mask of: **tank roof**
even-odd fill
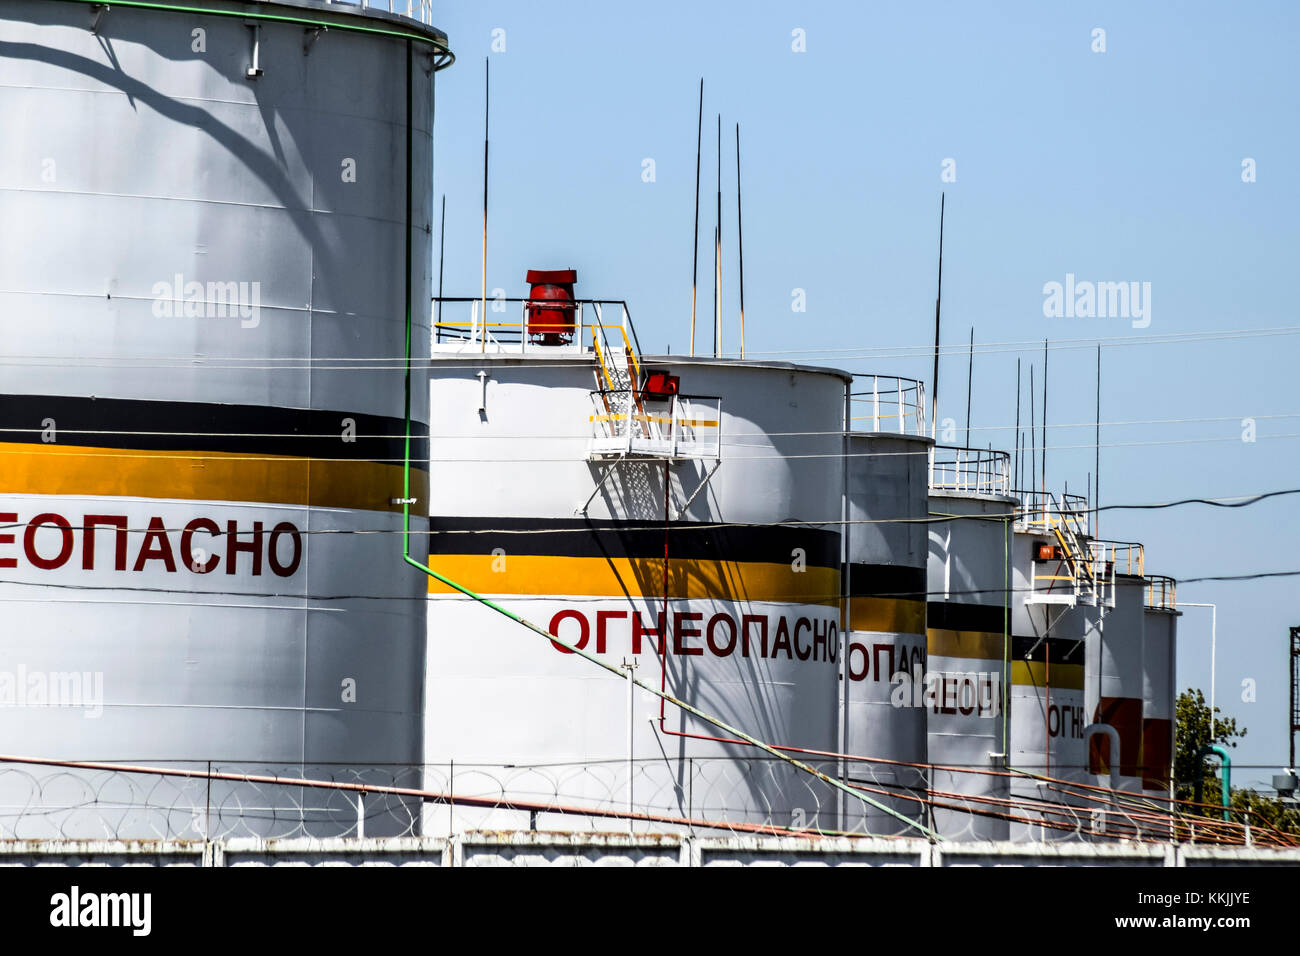
[[[385,30],[413,35],[431,41],[445,53],[446,59],[435,66],[440,69],[450,65],[455,60],[448,46],[447,35],[432,25],[432,3],[428,0],[371,0],[363,6],[361,2],[331,2],[321,0],[208,0],[208,6],[215,10],[228,9],[232,12],[248,16],[261,10],[281,16],[289,16],[325,22],[371,21],[366,25],[373,30]],[[412,13],[399,12],[409,8]]]

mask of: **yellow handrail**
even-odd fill
[[[614,391],[614,385],[605,364],[603,356],[593,333],[593,346],[595,353],[601,372],[610,391]]]

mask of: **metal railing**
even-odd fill
[[[551,302],[526,298],[487,298],[487,320],[481,315],[483,300],[477,297],[434,297],[433,351],[440,354],[478,351],[496,354],[587,354],[593,342],[600,342],[608,353],[610,343],[628,349],[635,358],[642,353],[626,301],[578,299],[567,307]],[[550,311],[571,311],[572,324],[529,324],[529,311],[532,306]],[[567,341],[556,344],[535,341],[539,335],[556,336],[567,335]]]
[[[427,26],[433,26],[433,0],[324,0],[326,5],[358,8],[363,11],[374,10],[409,18]]]
[[[849,431],[864,432],[890,432],[924,437],[927,431],[925,407],[925,386],[921,381],[891,376],[872,376],[855,377],[855,383],[870,383],[870,388],[851,392]]]
[[[1176,610],[1176,582],[1173,578],[1162,575],[1152,575],[1147,578],[1145,606],[1149,608],[1163,610]]]
[[[1016,518],[1016,530],[1050,530],[1054,518],[1059,521],[1066,518],[1082,532],[1087,533],[1089,525],[1090,506],[1086,497],[1075,494],[1059,494],[1036,490],[1017,489],[1009,493],[1018,499]]]
[[[1111,574],[1144,577],[1144,545],[1134,542],[1090,541],[1089,546],[1091,561],[1099,568],[1104,567],[1109,577]]]
[[[676,395],[663,399],[651,398],[634,389],[602,390],[591,392],[593,405],[589,454],[594,457],[645,457],[675,459],[716,459],[720,457],[721,441],[720,397]]]
[[[1010,457],[1009,452],[948,446],[937,446],[932,449],[932,462],[930,484],[931,490],[954,491],[976,495],[1007,496],[1010,490]]]

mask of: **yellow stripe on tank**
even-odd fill
[[[664,592],[664,564],[661,558],[622,558],[489,554],[461,555],[430,554],[430,568],[476,592],[497,595],[595,596],[663,598]],[[733,601],[765,601],[839,606],[840,570],[811,566],[798,573],[787,563],[771,563],[669,558],[668,594],[670,598],[710,598]],[[427,588],[431,594],[457,593],[431,577]]]
[[[403,466],[369,461],[299,458],[243,453],[130,450],[48,444],[5,443],[0,444],[0,490],[8,494],[43,495],[117,496],[298,505],[325,508],[401,512],[402,506],[389,503],[403,495]],[[422,515],[427,513],[428,471],[412,469],[412,496],[418,500],[413,510]]]
[[[946,657],[979,660],[1002,660],[1004,656],[1004,636],[999,633],[976,631],[962,631],[946,629],[929,629],[927,644],[928,654]]]
[[[849,629],[855,631],[925,635],[926,631],[926,605],[925,601],[863,596],[849,598],[850,621]]]
[[[1048,686],[1048,669],[1045,661],[1011,661],[1011,675],[1013,685],[1040,687]],[[1050,687],[1067,690],[1084,690],[1084,664],[1052,664],[1050,668]]]

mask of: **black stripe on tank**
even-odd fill
[[[849,583],[849,593],[851,597],[887,597],[899,599],[925,601],[927,585],[927,568],[861,563],[855,562],[848,565]]]
[[[663,521],[614,521],[571,518],[457,517],[432,516],[429,554],[487,554],[500,547],[505,553],[574,557],[629,558],[664,558],[665,528]],[[800,558],[795,552],[801,548],[807,567],[840,568],[840,533],[826,529],[779,525],[753,526],[720,526],[711,524],[696,528],[690,522],[673,522],[667,532],[669,558],[742,562],[791,563]]]
[[[987,633],[1003,633],[1008,621],[1004,608],[1000,606],[982,605],[932,601],[927,604],[927,628],[964,631],[975,631]]]
[[[1083,665],[1083,640],[1060,638],[1049,638],[1045,639],[1029,636],[1013,636],[1011,642],[1012,657],[1016,660],[1025,660],[1046,661],[1050,650],[1050,660],[1054,663]],[[1027,657],[1032,648],[1033,658]]]
[[[271,405],[246,405],[84,397],[0,394],[0,442],[42,443],[50,420],[54,424],[55,444],[120,449],[241,453],[324,459],[364,460],[400,464],[404,461],[405,422],[400,418],[341,411],[290,408]],[[412,421],[411,457],[413,462],[428,461],[428,426]],[[344,440],[345,426],[356,439]]]

